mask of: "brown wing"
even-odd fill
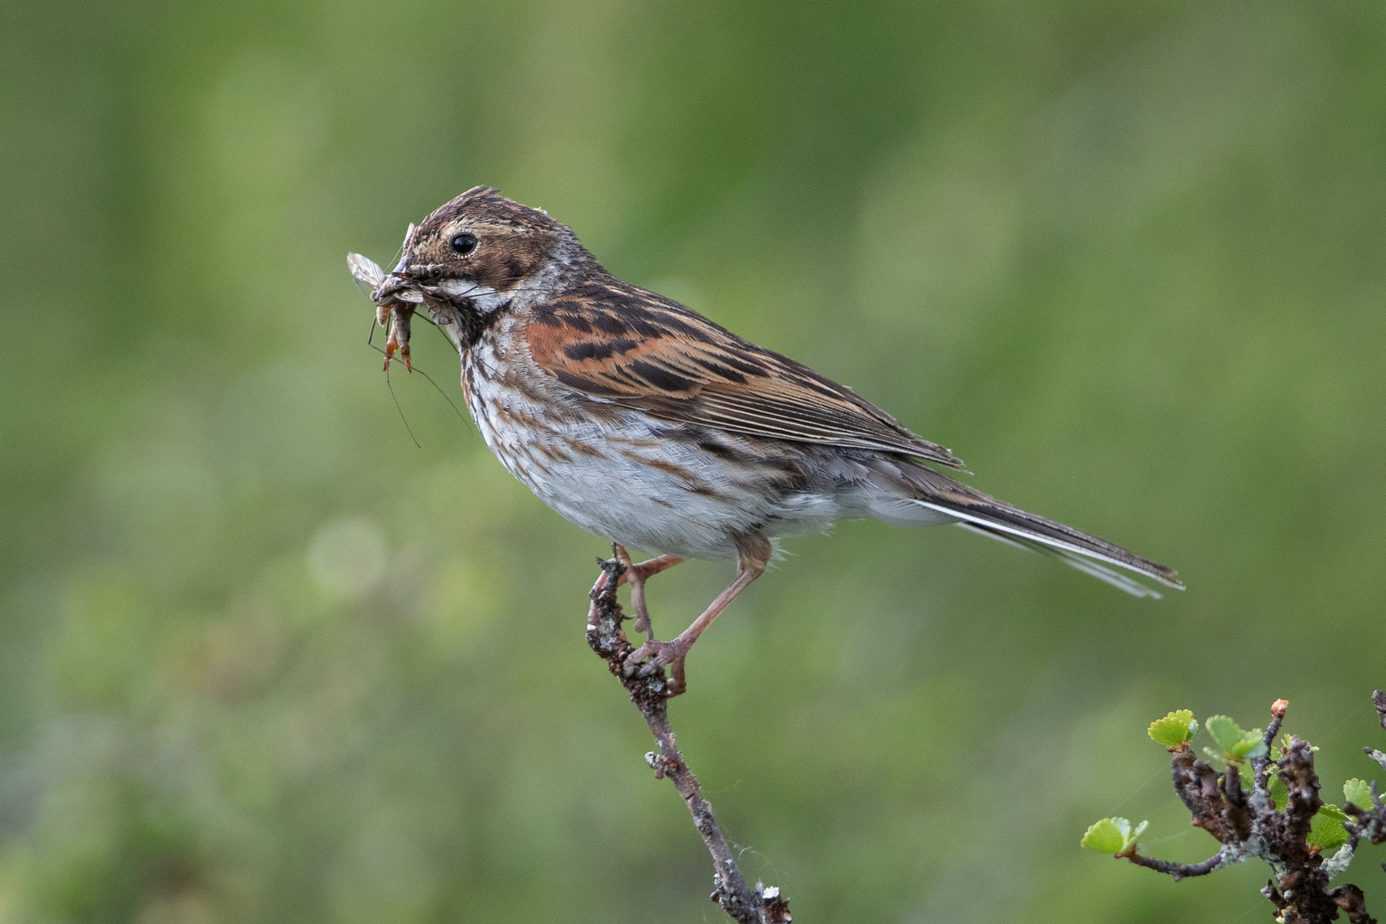
[[[536,364],[564,384],[597,399],[645,411],[659,418],[750,435],[903,454],[958,468],[963,463],[946,448],[916,436],[880,408],[792,360],[749,343],[704,318],[659,295],[612,280],[578,290],[572,297],[534,308],[527,330],[529,347]]]

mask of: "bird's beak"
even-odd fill
[[[423,302],[423,296],[412,277],[398,265],[371,294],[372,300],[379,304],[387,302],[404,302],[419,303]]]

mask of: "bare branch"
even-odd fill
[[[684,801],[713,864],[713,890],[710,897],[730,917],[741,924],[791,924],[789,904],[776,887],[759,884],[752,890],[747,884],[710,805],[702,794],[699,782],[680,751],[668,718],[669,683],[662,669],[645,677],[627,676],[622,666],[634,648],[620,626],[625,617],[617,600],[617,590],[625,567],[614,559],[600,562],[603,574],[591,590],[586,631],[588,644],[621,683],[655,739],[658,749],[645,755],[646,762],[655,770],[656,778],[669,778]]]
[[[1359,887],[1350,884],[1335,889],[1332,895],[1335,903],[1339,909],[1346,913],[1350,924],[1377,924],[1376,919],[1369,915],[1366,909],[1364,895]]]
[[[1236,841],[1244,841],[1251,835],[1253,824],[1248,798],[1243,790],[1238,765],[1229,763],[1224,773],[1222,787],[1222,792],[1225,802],[1224,813],[1227,823]]]
[[[1204,861],[1194,864],[1183,864],[1146,857],[1134,852],[1123,856],[1133,864],[1168,875],[1177,881],[1181,879],[1208,875],[1237,858],[1235,853],[1228,848],[1223,848],[1218,853]]]
[[[1386,729],[1386,691],[1380,690],[1374,690],[1372,696],[1373,704],[1378,714],[1379,721],[1383,729]],[[1363,751],[1384,769],[1386,769],[1386,752],[1368,747]]]
[[[1172,781],[1176,792],[1189,810],[1195,826],[1203,828],[1220,842],[1226,842],[1231,838],[1222,809],[1222,800],[1218,775],[1210,765],[1196,758],[1190,749],[1182,748],[1172,753],[1171,762]]]

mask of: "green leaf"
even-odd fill
[[[1341,821],[1347,821],[1349,817],[1344,810],[1335,804],[1325,803],[1320,808],[1319,813]]]
[[[1158,744],[1172,750],[1188,742],[1197,732],[1198,724],[1191,710],[1182,709],[1170,712],[1161,718],[1154,720],[1148,727],[1148,736]]]
[[[1126,819],[1104,818],[1091,825],[1084,834],[1080,843],[1082,847],[1107,854],[1115,854],[1121,851],[1125,841],[1129,823]],[[1125,829],[1118,822],[1124,823]]]
[[[1230,762],[1238,762],[1249,757],[1260,757],[1266,753],[1262,731],[1257,729],[1251,730],[1242,729],[1233,719],[1224,715],[1216,715],[1208,718],[1205,723],[1205,728],[1216,743],[1223,757]]]
[[[1373,808],[1373,802],[1370,784],[1362,779],[1354,778],[1345,782],[1343,789],[1345,801],[1365,810]]]
[[[1343,823],[1347,816],[1338,806],[1330,804],[1324,804],[1311,820],[1311,828],[1306,840],[1308,845],[1326,853],[1337,849],[1348,842],[1348,833]]]
[[[1236,759],[1252,759],[1266,756],[1268,749],[1263,739],[1263,729],[1254,729],[1247,732],[1245,736],[1232,753]]]
[[[1288,803],[1288,787],[1278,774],[1273,772],[1270,776],[1268,783],[1267,790],[1274,806],[1277,811],[1283,810]]]
[[[1224,753],[1241,740],[1244,732],[1236,722],[1226,715],[1215,715],[1208,718],[1205,722],[1205,727],[1207,731]]]
[[[1134,827],[1128,819],[1120,817],[1109,817],[1097,821],[1087,829],[1080,843],[1082,847],[1106,854],[1120,854],[1134,846],[1136,841],[1148,826],[1148,821],[1143,821]]]

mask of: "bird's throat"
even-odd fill
[[[456,306],[460,324],[461,341],[463,348],[468,349],[474,346],[509,306],[509,301],[492,310],[483,312],[466,301]]]
[[[441,329],[459,352],[464,353],[472,348],[496,322],[509,306],[509,301],[492,310],[482,311],[468,299],[426,297],[423,306],[437,326]]]

